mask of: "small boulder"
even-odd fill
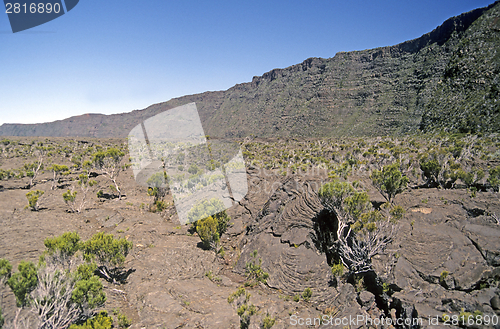
[[[491,307],[495,310],[500,310],[500,298],[497,296],[493,296],[495,297],[491,298],[490,303]]]
[[[364,290],[365,291],[360,292],[358,298],[358,300],[361,306],[370,306],[375,300],[375,295],[372,293],[368,291]]]

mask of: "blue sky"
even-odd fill
[[[86,113],[119,113],[145,108],[149,105],[185,95],[215,90],[225,90],[236,84],[251,81],[253,76],[260,75],[274,68],[281,68],[296,64],[310,57],[332,57],[339,51],[360,50],[396,44],[419,36],[432,30],[448,18],[473,9],[489,5],[494,0],[374,1],[313,1],[278,0],[272,1],[179,1],[81,0],[75,8],[63,16],[35,28],[13,34],[4,10],[0,14],[0,123],[27,123],[48,122]]]

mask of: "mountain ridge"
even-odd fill
[[[33,124],[3,124],[0,128],[0,135],[9,136],[95,137],[125,137],[131,129],[145,119],[174,107],[195,101],[206,134],[216,137],[237,138],[253,135],[260,137],[312,137],[365,136],[412,133],[440,128],[452,131],[495,131],[495,124],[500,123],[498,106],[495,100],[500,89],[498,79],[485,77],[489,71],[496,72],[500,67],[496,49],[498,42],[498,19],[500,15],[499,0],[487,7],[476,9],[448,19],[434,30],[419,37],[396,45],[364,50],[338,53],[332,58],[309,58],[300,63],[284,68],[277,68],[258,76],[254,76],[251,82],[240,83],[224,91],[208,91],[203,93],[183,96],[152,105],[142,110],[110,115],[98,114],[85,114],[47,123]],[[467,72],[452,68],[458,57],[462,60],[465,47],[472,47],[475,52],[472,57],[486,49],[486,65],[478,72],[471,72],[470,63]],[[474,93],[477,88],[486,89],[493,100],[482,107],[476,104],[468,105],[467,100],[453,101],[457,92],[477,101]],[[474,73],[477,81],[487,81],[468,85],[468,90],[457,89],[457,80]],[[481,121],[482,117],[474,118],[476,111],[492,118],[487,120],[487,125],[476,124],[474,119]],[[460,122],[453,125],[449,121]],[[476,43],[482,46],[474,48]],[[440,114],[445,110],[446,116]]]

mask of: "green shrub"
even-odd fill
[[[87,320],[85,323],[81,325],[73,324],[68,328],[71,329],[111,329],[113,324],[113,320],[110,316],[109,317],[107,312],[103,310],[104,311],[101,311],[95,316]]]
[[[6,170],[0,169],[0,180],[6,180],[10,179],[10,178],[15,176],[14,172],[11,170]]]
[[[75,271],[70,272],[70,265],[81,258],[74,259],[80,248],[80,237],[75,233],[64,233],[61,237],[47,238],[44,242],[47,249],[40,257],[38,268],[32,263],[21,261],[18,272],[13,274],[6,282],[16,297],[18,307],[29,307],[31,312],[39,316],[40,321],[46,321],[50,318],[55,324],[68,326],[68,321],[74,321],[84,314],[89,314],[90,310],[102,306],[106,299],[101,281],[93,274],[97,267],[94,263],[81,263]],[[60,309],[60,313],[48,313],[44,311],[48,300],[54,309]]]
[[[459,177],[459,174],[462,169],[460,163],[457,163],[451,160],[448,163],[448,168],[444,170],[443,175],[443,177],[445,181],[445,184],[447,179],[451,180],[446,184],[449,184],[453,188],[454,184]]]
[[[69,174],[69,168],[65,165],[52,164],[48,169],[52,171],[53,173],[53,177],[51,189],[55,189],[55,185],[58,180],[58,176],[62,174],[62,175]]]
[[[441,272],[440,277],[440,282],[444,282],[447,277],[449,274],[449,272],[445,270]]]
[[[37,270],[35,264],[31,262],[21,261],[18,267],[18,272],[14,273],[6,282],[9,287],[10,287],[16,298],[16,302],[18,307],[22,307],[26,306],[29,302],[29,293],[38,285]]]
[[[487,180],[488,183],[492,186],[494,190],[499,191],[500,181],[500,166],[496,166],[498,167],[492,168],[489,171],[489,176]]]
[[[368,194],[364,191],[354,191],[351,195],[347,196],[344,200],[344,204],[343,208],[346,212],[350,214],[354,220],[358,219],[361,215],[371,207],[371,205]]]
[[[311,299],[312,295],[312,290],[310,288],[306,288],[302,294],[302,298],[307,302]]]
[[[372,232],[376,230],[377,228],[377,227],[376,223],[372,222],[365,224],[364,227],[368,232]]]
[[[41,170],[43,170],[43,165],[42,160],[43,162],[43,157],[37,161],[32,163],[28,163],[24,164],[24,169],[26,173],[26,176],[30,178],[29,187],[31,187],[34,185],[34,181],[38,175]]]
[[[206,249],[214,248],[214,244],[217,244],[219,241],[219,236],[217,228],[218,226],[217,220],[210,216],[203,219],[197,221],[196,227],[196,231],[198,234],[203,244]]]
[[[80,250],[80,237],[77,232],[66,232],[60,236],[52,238],[47,238],[44,240],[44,244],[47,249],[47,254],[52,255],[57,252],[61,258],[65,261],[70,261],[73,256]]]
[[[473,184],[474,176],[472,172],[466,172],[462,170],[461,169],[458,173],[460,179],[468,186],[472,185]]]
[[[318,193],[320,200],[324,207],[334,212],[340,208],[349,214],[356,221],[361,215],[361,214],[368,210],[371,206],[368,195],[365,191],[357,191],[353,185],[356,185],[356,181],[352,184],[348,182],[343,182],[336,179],[332,182],[328,183],[322,185]]]
[[[340,277],[344,275],[344,272],[345,268],[342,262],[337,263],[339,264],[334,264],[331,269],[332,273],[335,277]]]
[[[225,210],[226,209],[222,201],[216,198],[213,198],[209,200],[204,200],[195,204],[191,210],[189,211],[187,216],[189,222],[194,222],[200,219],[210,216],[214,217],[217,221],[218,231],[220,237],[226,231],[228,223],[230,219]]]
[[[119,309],[115,309],[114,308],[113,313],[117,318],[118,326],[118,328],[126,328],[130,327],[132,323],[131,322],[126,316],[127,315],[122,314]]]
[[[250,297],[250,293],[246,293],[246,291],[244,287],[240,287],[228,297],[228,302],[229,304],[233,303],[236,299],[243,295],[245,295],[245,300],[248,301]]]
[[[63,193],[62,195],[64,200],[66,204],[70,206],[72,212],[75,212],[76,210],[76,204],[75,206],[76,201],[76,197],[77,193],[76,191],[72,192],[72,191],[68,189],[67,192]]]
[[[482,321],[482,315],[483,313],[481,311],[477,310],[472,313],[468,312],[465,312],[464,309],[462,309],[459,315],[459,319],[461,324],[463,325],[467,325],[469,323],[467,322],[478,323],[481,321]]]
[[[198,173],[200,170],[197,165],[193,163],[193,165],[192,163],[188,169],[188,172],[193,175]]]
[[[220,237],[226,232],[230,218],[226,213],[224,204],[218,198],[213,198],[209,200],[204,200],[194,205],[192,209],[188,213],[188,220],[195,229],[203,243],[204,247],[209,249],[219,242]],[[202,231],[197,230],[199,226]]]
[[[406,212],[404,208],[402,206],[398,205],[394,205],[390,210],[389,212],[391,216],[392,216],[391,221],[396,222],[402,219],[403,216]]]
[[[261,268],[262,263],[262,259],[260,257],[257,264],[257,254],[258,254],[257,250],[253,250],[255,251],[251,254],[252,258],[250,261],[246,263],[245,268],[245,272],[247,276],[247,282],[244,284],[248,286],[253,286],[260,282],[266,285],[269,274]]]
[[[12,266],[8,260],[1,258],[0,259],[0,283],[1,283],[9,278],[10,278],[12,267]]]
[[[96,260],[101,265],[97,270],[109,281],[115,282],[116,276],[116,272],[119,266],[123,265],[126,257],[133,246],[132,242],[128,241],[124,238],[119,239],[115,239],[112,234],[106,234],[103,232],[98,232],[89,240],[81,244],[81,248],[84,253],[84,257],[87,261]]]
[[[263,319],[261,324],[261,328],[264,329],[269,329],[273,327],[276,321],[276,319],[270,316],[268,312],[265,317]]]
[[[160,200],[158,200],[154,203],[154,207],[151,207],[151,212],[161,212],[166,209],[168,208],[168,203],[164,201]]]
[[[3,328],[4,323],[4,319],[3,317],[1,307],[0,310],[0,329]]]
[[[327,183],[322,185],[318,193],[319,198],[325,206],[327,206],[332,203],[342,203],[345,197],[346,197],[353,193],[355,190],[351,184],[347,182],[343,182],[338,180],[334,180],[333,182]]]
[[[333,182],[324,184],[321,187],[318,192],[318,195],[322,202],[328,203],[337,201],[341,203],[347,196],[351,194],[355,191],[354,187],[347,182],[343,182],[338,180],[334,180]]]
[[[373,210],[365,212],[361,215],[358,221],[351,225],[351,229],[357,234],[363,234],[367,232],[372,232],[377,229],[376,223],[385,219],[381,212],[377,210]]]
[[[71,296],[71,300],[78,305],[84,305],[89,308],[92,309],[102,306],[106,300],[106,296],[104,292],[102,283],[97,276],[93,275],[93,273],[90,277],[87,273],[87,275],[82,275],[76,283]],[[88,268],[83,269],[85,270],[81,270],[77,273],[82,273],[88,270]]]
[[[40,197],[44,194],[44,192],[39,190],[34,190],[36,191],[31,191],[26,194],[26,198],[28,199],[28,204],[27,209],[28,207],[33,211],[38,211],[39,207],[39,206],[38,202]]]
[[[466,171],[460,169],[459,171],[458,169],[458,175],[461,180],[468,186],[466,187],[470,187],[476,184],[482,179],[483,179],[485,175],[483,170],[479,169],[480,170],[471,170],[470,172],[466,172]]]
[[[371,178],[375,187],[381,192],[384,197],[389,202],[398,194],[402,192],[406,187],[409,181],[409,179],[405,176],[403,176],[399,169],[399,163],[395,163],[390,165],[384,166],[381,171],[376,170],[372,173]]]
[[[230,304],[235,303],[237,309],[237,313],[240,318],[240,328],[245,329],[249,328],[251,317],[257,313],[257,309],[251,302],[250,304],[250,299],[251,295],[246,292],[245,288],[240,287],[228,297],[228,303]]]
[[[160,212],[166,208],[161,207],[165,204],[160,203],[163,199],[166,194],[167,190],[167,176],[165,172],[157,172],[150,177],[147,181],[148,189],[148,195],[154,197],[153,204],[156,206],[155,210]]]
[[[256,307],[252,304],[248,305],[249,304],[243,304],[237,309],[237,313],[240,318],[240,328],[245,329],[249,328],[251,316],[256,315],[257,311]]]
[[[438,161],[438,160],[433,158],[429,159],[427,155],[420,159],[420,167],[423,172],[424,175],[427,179],[427,183],[428,185],[432,181],[437,184],[439,182],[438,177],[441,170],[441,166]]]
[[[115,239],[112,234],[106,234],[103,232],[98,232],[89,240],[82,244],[82,248],[88,257],[97,259],[98,262],[115,266],[123,264],[128,253],[133,246],[132,242],[128,241],[124,238],[119,239]]]

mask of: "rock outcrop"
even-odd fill
[[[239,274],[245,275],[245,265],[253,260],[252,253],[257,250],[263,269],[269,273],[268,286],[290,296],[299,295],[308,287],[314,291],[312,301],[320,311],[331,307],[340,310],[343,316],[360,315],[378,318],[422,319],[422,328],[434,328],[429,319],[441,319],[443,314],[457,314],[461,312],[481,312],[490,316],[498,315],[498,304],[500,273],[498,258],[500,227],[487,216],[484,207],[499,207],[498,201],[485,196],[485,200],[466,201],[444,205],[431,202],[424,207],[419,204],[420,194],[432,199],[439,192],[433,189],[422,191],[409,191],[397,197],[396,202],[408,209],[397,236],[384,252],[372,259],[374,271],[365,275],[363,286],[349,278],[334,278],[331,273],[331,261],[321,246],[322,230],[335,230],[335,223],[331,223],[330,228],[324,224],[326,214],[317,196],[319,181],[290,178],[280,180],[275,177],[274,189],[261,209],[246,217],[247,225],[240,238],[241,255],[235,269]],[[459,200],[461,191],[453,191],[450,196]],[[251,193],[247,201],[252,201]]]

